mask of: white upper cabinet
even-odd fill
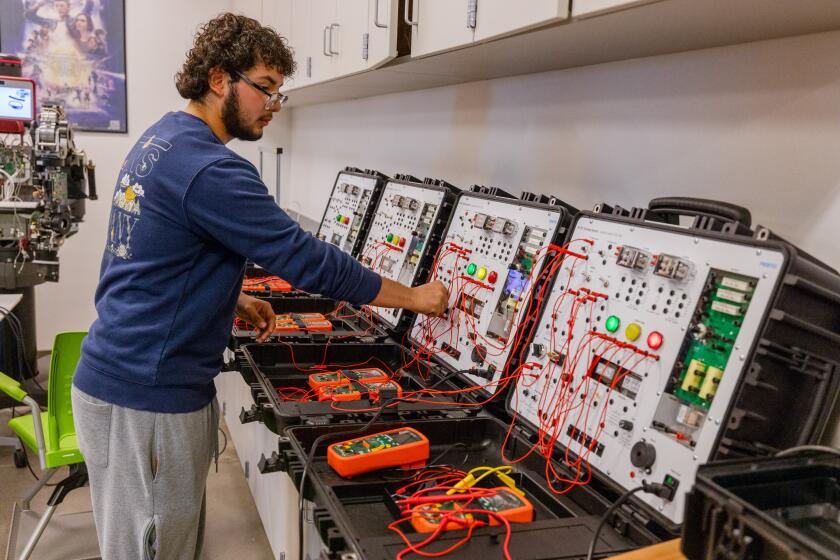
[[[289,43],[293,50],[297,66],[297,70],[294,78],[284,83],[284,90],[301,87],[312,82],[312,69],[314,62],[315,50],[320,36],[313,34],[311,24],[311,7],[309,2],[300,2],[296,0],[290,0],[291,4],[290,11],[291,22],[288,37]],[[270,19],[267,23],[271,24]]]
[[[368,0],[368,55],[367,64],[368,68],[375,68],[397,56],[397,42],[399,21],[402,16],[399,12],[400,0]]]
[[[569,0],[528,0],[524,2],[516,2],[508,0],[473,0],[477,6],[476,12],[475,41],[482,41],[522,31],[527,29],[560,21],[568,18],[569,12]]]
[[[337,21],[337,11],[336,0],[296,0],[296,4],[305,3],[309,5],[310,16],[309,27],[312,37],[310,47],[312,56],[311,83],[316,83],[334,78],[339,75],[339,50],[340,30]]]
[[[359,72],[368,68],[369,49],[369,0],[337,0],[337,13],[331,29],[333,36],[333,51],[338,52],[337,59],[338,65],[337,69],[338,75],[347,75]]]
[[[639,5],[655,2],[661,0],[574,0],[572,7],[572,17],[579,18],[587,17],[622,9]]]
[[[473,10],[476,0],[413,0],[412,13],[410,19],[406,13],[406,19],[412,27],[412,36],[411,53],[412,57],[420,57],[468,45],[473,43],[475,15]],[[406,6],[410,3],[405,1]]]

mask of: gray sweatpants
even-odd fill
[[[198,411],[181,414],[156,413],[125,408],[99,400],[73,387],[72,405],[79,446],[85,458],[89,475],[94,516],[103,560],[192,560],[200,558],[203,540],[205,511],[204,492],[210,463],[217,451],[219,414],[217,401]]]

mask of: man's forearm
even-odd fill
[[[392,308],[402,308],[426,315],[439,316],[447,310],[449,296],[448,291],[440,281],[436,281],[411,288],[383,277],[381,287],[377,297],[372,301],[370,305]]]
[[[412,309],[414,302],[414,294],[413,289],[384,277],[382,277],[382,284],[379,292],[370,305],[389,308],[401,308]]]

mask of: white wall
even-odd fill
[[[163,0],[127,0],[126,5],[126,36],[129,134],[77,133],[76,142],[96,164],[97,183],[100,200],[87,203],[87,214],[78,234],[67,241],[60,252],[60,282],[43,284],[36,288],[37,337],[39,349],[50,349],[56,333],[69,330],[87,330],[95,318],[93,302],[110,210],[110,202],[119,169],[125,156],[143,131],[168,111],[181,109],[185,104],[174,86],[174,75],[180,67],[198,26],[223,11],[231,9],[254,15],[250,10],[253,0],[195,0],[174,2]],[[284,118],[275,118],[261,145],[280,145]],[[232,147],[257,164],[258,153],[256,144],[233,143]],[[271,189],[273,178],[271,174],[265,178]]]
[[[725,199],[751,208],[755,221],[769,226],[835,266],[840,267],[835,238],[840,217],[840,68],[840,32],[828,33],[628,61],[294,109],[292,113],[291,172],[292,191],[285,205],[298,201],[306,214],[319,220],[337,170],[346,165],[375,168],[389,174],[402,172],[445,179],[462,188],[475,183],[499,186],[516,193],[523,189],[553,194],[582,209],[600,201],[639,206],[654,196],[687,195]]]

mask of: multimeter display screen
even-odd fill
[[[34,94],[31,83],[13,80],[0,80],[0,120],[32,121],[34,117]]]
[[[384,449],[392,448],[396,446],[423,441],[416,432],[409,430],[400,430],[370,436],[335,445],[334,450],[340,456],[345,457],[349,457],[357,455],[371,453]]]

